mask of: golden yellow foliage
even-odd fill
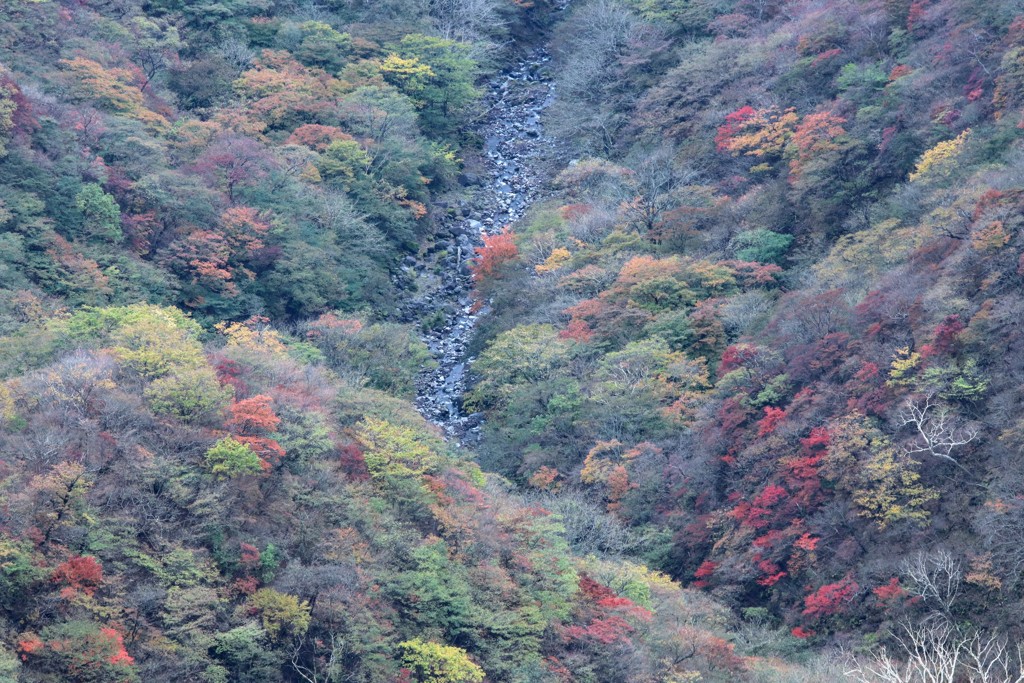
[[[318,169],[314,164],[310,163],[303,170],[298,177],[304,181],[313,184],[318,184],[322,182],[322,177]]]
[[[879,529],[884,529],[892,522],[909,521],[921,526],[927,523],[931,513],[923,509],[924,505],[938,498],[939,493],[921,484],[919,474],[913,469],[918,463],[889,444],[884,436],[879,435],[871,441],[871,447],[874,452],[868,461],[862,465],[861,473],[862,487],[853,492],[853,500],[861,508],[859,515],[874,519]]]
[[[301,636],[305,634],[309,627],[311,620],[311,609],[307,601],[301,601],[293,595],[282,593],[270,588],[262,588],[249,598],[247,606],[260,613],[261,619],[264,629],[272,640],[277,640],[286,633],[295,636]]]
[[[80,57],[68,60],[61,60],[60,64],[70,72],[73,94],[79,99],[92,101],[111,110],[122,112],[134,112],[142,106],[143,95],[140,89],[131,83],[134,75],[128,69],[106,68],[96,61]]]
[[[430,79],[436,75],[429,65],[423,63],[415,57],[403,58],[393,53],[386,57],[380,65],[380,71],[389,81],[399,86],[408,94],[413,94],[422,90]]]
[[[280,333],[270,327],[264,319],[251,319],[244,322],[219,323],[214,327],[227,339],[227,348],[236,348],[264,353],[277,354],[286,352],[286,346],[281,340]]]
[[[908,176],[911,182],[921,179],[948,177],[954,167],[953,162],[962,150],[972,130],[967,128],[956,138],[938,143],[930,149],[923,153],[917,164],[916,169]]]
[[[580,476],[583,482],[589,484],[604,483],[616,464],[611,458],[618,459],[621,455],[623,444],[619,441],[614,439],[607,441],[599,441],[591,448],[586,457]]]
[[[911,352],[909,347],[904,347],[897,350],[890,365],[889,380],[887,380],[887,385],[892,386],[908,386],[913,384],[916,371],[921,361],[921,355],[917,352]]]
[[[736,156],[751,156],[757,158],[774,157],[782,154],[794,133],[799,122],[799,117],[793,107],[782,112],[771,108],[757,111],[738,126],[736,132],[723,143],[722,147]]]
[[[552,250],[550,254],[542,264],[535,266],[535,270],[539,275],[557,270],[567,263],[571,258],[571,254],[568,249],[561,247]]]
[[[143,107],[144,97],[142,90],[136,83],[137,77],[133,70],[122,68],[107,68],[93,60],[82,57],[76,57],[69,60],[60,60],[60,64],[68,73],[68,83],[72,96],[77,100],[91,102],[102,108],[115,112],[126,114],[140,121],[152,130],[162,130],[168,123],[165,118]]]
[[[895,522],[907,521],[920,525],[926,524],[931,514],[922,507],[937,498],[937,492],[924,486],[916,469],[917,462],[891,444],[889,439],[862,414],[854,412],[829,426],[830,444],[824,459],[821,473],[841,488],[851,491],[854,503],[860,508],[858,513],[875,521],[879,529],[883,529]]]

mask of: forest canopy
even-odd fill
[[[1019,681],[1024,553],[1021,291],[1024,280],[1024,5],[1018,0],[342,0],[12,0],[0,3],[0,681],[411,683],[681,683],[685,681]],[[452,412],[467,430],[456,435],[421,415],[431,371],[454,372],[450,348],[459,347]],[[526,173],[539,184],[519,198],[510,186]]]

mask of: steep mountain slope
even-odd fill
[[[712,599],[621,556],[622,525],[582,499],[520,494],[502,477],[488,474],[419,415],[411,402],[432,351],[418,336],[449,312],[415,325],[396,323],[419,284],[413,274],[452,222],[480,148],[480,88],[533,40],[562,6],[530,3],[334,2],[311,6],[248,0],[226,2],[17,0],[0,4],[0,421],[0,681],[357,681],[455,683],[503,681],[829,680],[836,673],[830,659],[804,669],[781,660],[799,641],[755,617],[743,623]]]
[[[1024,7],[1018,2],[940,0],[761,2],[642,0],[577,3],[555,38],[559,97],[547,125],[564,136],[574,155],[557,179],[561,194],[528,216],[499,267],[478,282],[494,310],[467,403],[487,414],[481,463],[529,485],[602,497],[609,511],[636,530],[636,546],[654,566],[739,608],[759,611],[807,641],[887,638],[897,620],[920,624],[930,616],[1019,639],[1021,592],[1021,348],[1021,86]]]
[[[943,670],[948,681],[1018,679],[1024,506],[1021,335],[1024,89],[1024,4],[1019,0],[400,0],[297,3],[266,0],[9,0],[0,11],[0,681],[403,681],[434,682],[918,681]]]

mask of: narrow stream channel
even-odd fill
[[[424,260],[406,267],[416,270],[417,295],[403,309],[405,320],[429,321],[421,336],[437,363],[436,369],[422,372],[417,382],[416,407],[427,419],[441,427],[448,437],[461,444],[478,441],[483,415],[461,413],[461,403],[471,359],[466,351],[478,318],[490,311],[486,305],[474,311],[469,263],[485,234],[494,234],[520,219],[540,194],[542,181],[533,164],[553,143],[544,136],[540,115],[555,97],[555,85],[543,74],[551,56],[540,48],[491,81],[485,99],[486,113],[480,129],[485,141],[485,172],[479,176],[465,175],[460,181],[474,189],[469,199],[452,208],[442,225],[442,233]]]

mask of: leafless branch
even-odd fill
[[[945,549],[931,552],[920,552],[913,559],[905,561],[901,564],[901,571],[907,579],[911,590],[923,599],[937,602],[944,610],[949,611],[961,593],[963,577],[962,562]]]
[[[900,650],[893,655],[883,646],[866,657],[852,657],[846,676],[860,683],[957,683],[964,681],[971,683],[1024,683],[1024,657],[1019,643],[1012,647],[1004,635],[975,632],[965,632],[944,618],[932,617],[920,623],[902,622],[900,634],[892,634]]]
[[[912,426],[917,432],[915,440],[905,448],[907,454],[924,453],[959,464],[958,460],[952,456],[952,452],[973,441],[978,435],[978,431],[972,427],[961,426],[945,407],[935,401],[933,392],[920,397],[910,397],[897,417],[897,422],[900,427]]]

